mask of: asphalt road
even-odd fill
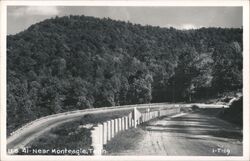
[[[172,107],[173,105],[174,104],[162,103],[156,104],[158,103],[154,104],[147,104],[133,105],[108,107],[89,109],[85,110],[81,110],[69,112],[56,114],[47,116],[34,121],[25,126],[18,130],[12,135],[7,138],[7,150],[10,149],[17,149],[25,147],[27,144],[31,142],[36,138],[40,136],[51,129],[52,128],[57,126],[66,122],[69,122],[83,116],[87,114],[93,114],[110,112],[115,111],[129,110],[133,110],[135,106],[139,109],[142,110],[146,108],[157,108],[163,106],[166,108]]]
[[[28,126],[19,131],[21,132],[16,133],[8,138],[7,139],[7,150],[10,149],[15,149],[24,148],[27,144],[31,142],[36,138],[53,128],[64,123],[72,121],[77,119],[87,114],[94,114],[108,112],[119,110],[128,110],[132,109],[131,107],[128,107],[120,109],[106,108],[102,108],[90,110],[76,111],[75,111],[71,113],[65,113],[54,115],[49,116],[33,122]]]
[[[120,108],[115,107],[101,108],[87,110],[68,112],[70,113],[65,113],[53,115],[43,118],[40,119],[33,122],[29,125],[18,131],[18,132],[11,136],[7,138],[7,149],[16,149],[25,147],[27,144],[31,142],[36,138],[40,136],[51,129],[52,128],[64,123],[67,122],[77,119],[87,114],[91,114],[100,113],[110,112],[120,110],[133,110],[133,109],[135,105],[129,105],[131,106],[118,107]],[[138,109],[142,109],[150,107],[151,108],[159,108],[157,107],[164,104],[149,104],[147,105],[142,105],[138,106]],[[208,107],[212,106],[215,107],[220,108],[223,106],[221,105],[215,105],[197,104],[201,107]],[[166,108],[174,106],[170,104],[165,104],[163,105],[167,107]],[[193,104],[187,104],[183,105],[182,103],[182,106],[190,107]]]
[[[121,152],[115,152],[108,155],[151,155],[184,156],[241,156],[243,153],[242,141],[242,137],[241,130],[237,127],[229,123],[215,117],[213,116],[221,109],[200,109],[200,111],[191,113],[185,113],[181,114],[171,117],[164,117],[160,119],[150,122],[140,127],[143,131],[143,134],[139,140],[138,138],[138,142],[134,142],[134,145],[132,149],[126,149]]]

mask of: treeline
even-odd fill
[[[60,18],[56,17],[33,25],[26,30],[15,35],[8,35],[7,40],[7,121],[8,133],[30,121],[43,116],[66,111],[97,107],[157,102],[193,101],[199,99],[212,97],[223,92],[241,90],[242,86],[242,29],[204,28],[193,30],[177,30],[173,28],[164,28],[134,24],[128,22],[116,21],[107,18],[101,19],[83,16],[68,16]]]

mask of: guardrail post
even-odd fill
[[[109,121],[107,121],[107,140],[110,141],[111,139],[111,122]]]
[[[131,120],[128,116],[128,128],[132,127],[131,126]]]
[[[94,147],[93,151],[93,155],[100,155],[102,154],[103,144],[102,139],[103,135],[102,134],[103,132],[102,125],[98,124],[98,126],[94,127],[95,128],[91,131],[92,145],[93,149]]]
[[[132,127],[132,113],[133,112],[129,113],[128,117],[129,121],[128,119],[129,124],[129,128]]]
[[[118,130],[120,133],[121,129],[121,118],[118,118]]]
[[[134,108],[134,126],[136,129],[137,125],[137,111],[135,110],[137,110],[135,106]]]
[[[115,129],[115,134],[117,134],[119,130],[118,127],[118,119],[115,119],[115,127],[114,131]]]
[[[107,142],[107,122],[104,122],[103,125],[103,144],[106,144]]]
[[[112,139],[115,135],[115,124],[114,120],[111,120],[111,137]]]
[[[126,115],[125,120],[125,130],[129,129],[128,128],[128,117]]]
[[[98,124],[99,130],[99,137],[102,150],[103,148],[103,125],[102,124]]]
[[[124,124],[125,126],[125,121],[123,116],[121,119],[121,131],[124,131],[125,128]]]

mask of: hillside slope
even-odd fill
[[[211,97],[223,92],[241,90],[242,86],[242,29],[203,28],[195,30],[187,30],[183,31],[172,28],[164,28],[149,26],[143,26],[126,22],[82,16],[67,16],[58,18],[49,19],[31,26],[26,30],[15,35],[8,35],[7,40],[7,113],[8,133],[28,122],[37,118],[51,114],[79,109],[108,106],[154,102],[183,101],[192,101],[196,99]]]

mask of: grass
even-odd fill
[[[24,154],[33,155],[39,155],[35,153],[34,154],[33,150],[40,149],[44,149],[49,150],[49,152],[41,155],[56,155],[51,151],[54,149],[69,149],[76,150],[81,148],[87,150],[91,148],[90,146],[91,144],[90,129],[84,128],[78,128],[80,124],[80,120],[72,122],[68,122],[53,129],[46,133],[42,136],[38,138],[28,145],[28,146],[30,150],[28,153],[21,153],[19,154],[26,155]]]
[[[121,134],[116,135],[112,140],[107,143],[104,147],[107,152],[106,155],[109,155],[115,153],[119,153],[124,151],[128,149],[134,149],[137,142],[144,137],[141,136],[145,133],[144,132],[141,128],[132,128],[125,131],[119,133]]]

